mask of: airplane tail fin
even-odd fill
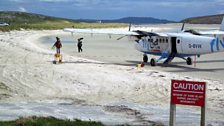
[[[224,16],[220,27],[221,32],[222,31],[224,31]]]

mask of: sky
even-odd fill
[[[126,17],[152,17],[160,19],[165,19],[175,21],[179,21],[186,18],[200,16],[219,14],[224,14],[224,0],[0,0],[0,11],[19,11],[33,13],[41,14],[51,16],[67,18],[72,19],[116,19]]]

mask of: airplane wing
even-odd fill
[[[81,29],[67,28],[62,29],[66,32],[79,33],[89,33],[93,34],[91,33],[96,34],[107,34],[122,35],[131,35],[129,36],[134,35],[132,36],[137,35],[141,35],[135,32],[129,31],[118,30],[108,29]]]
[[[202,35],[224,35],[224,31],[214,30],[216,31],[199,31],[198,33]]]
[[[66,32],[77,33],[88,33],[93,34],[91,33],[96,34],[102,34],[117,35],[135,36],[158,36],[167,37],[167,34],[163,33],[151,32],[136,30],[137,31],[128,31],[113,29],[79,29],[69,28],[65,28],[62,30]]]

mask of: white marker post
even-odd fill
[[[206,83],[204,82],[183,81],[181,80],[172,80],[171,83],[171,93],[170,112],[170,123],[169,121],[170,126],[175,126],[176,120],[176,104],[186,105],[195,106],[200,106],[201,108],[201,123],[200,121],[201,126],[206,126]]]

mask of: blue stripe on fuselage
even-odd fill
[[[214,48],[213,48],[215,44],[215,39],[213,39],[210,43],[211,48],[211,52],[214,52]]]
[[[187,57],[196,56],[192,54],[176,54],[176,57],[182,57],[180,58]],[[142,52],[145,54],[149,54],[159,56],[163,55],[162,54],[161,52]]]
[[[224,38],[223,40],[219,40],[219,38],[215,38],[217,39],[214,39],[210,42],[211,52],[219,51],[221,51],[219,50],[224,48]]]

